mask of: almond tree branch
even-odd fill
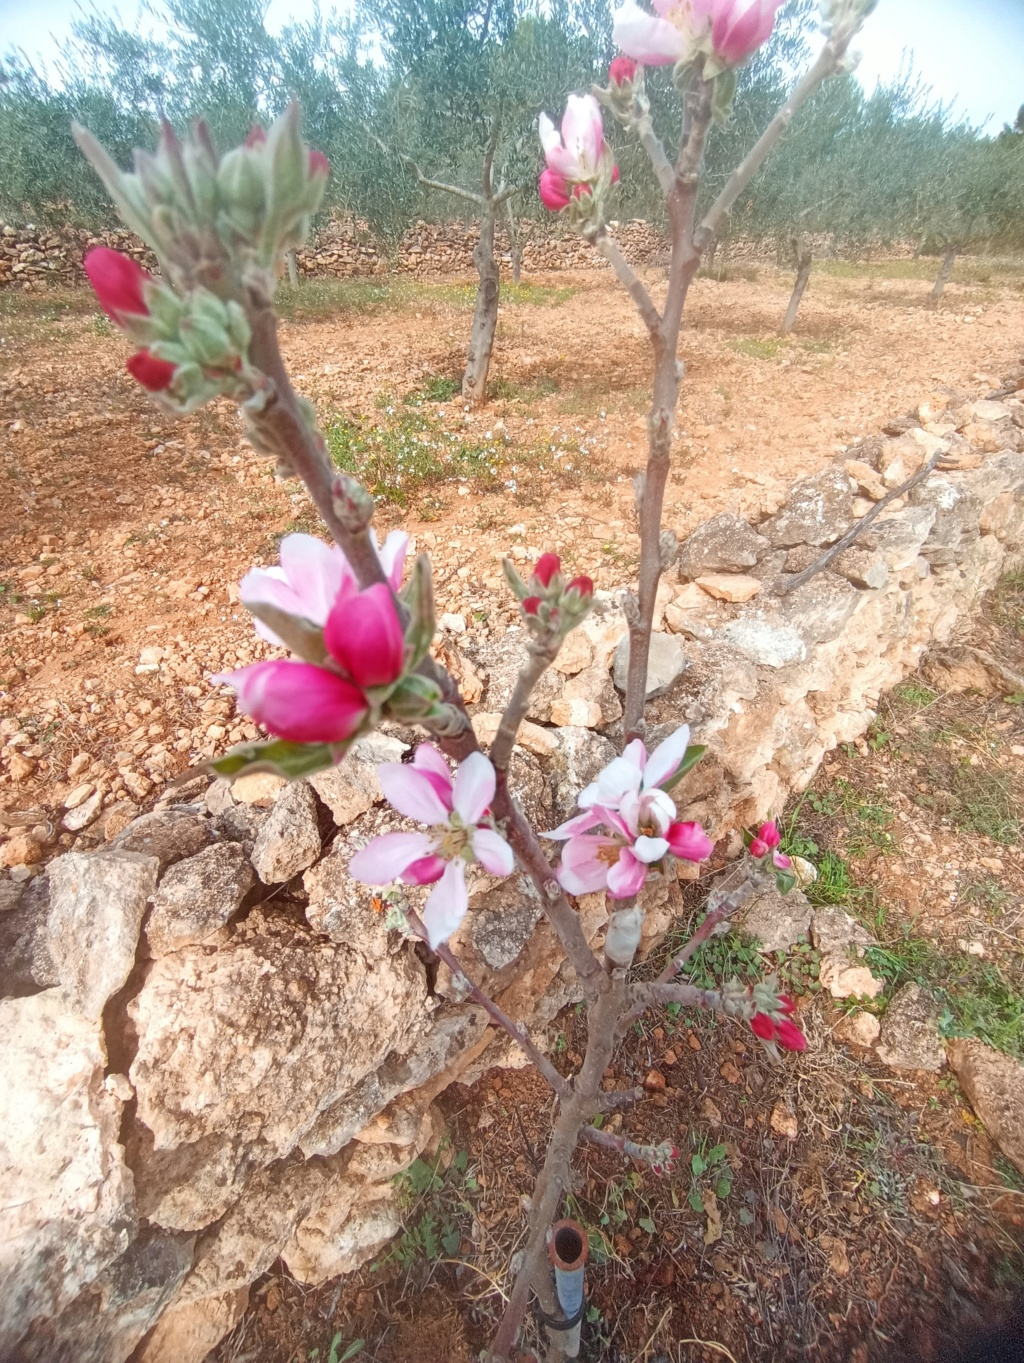
[[[593,1144],[610,1149],[644,1163],[661,1165],[665,1163],[666,1151],[656,1146],[638,1144],[623,1135],[589,1125],[581,1128],[580,1136]]]
[[[836,32],[827,41],[817,59],[804,74],[754,145],[732,173],[718,196],[694,233],[694,245],[699,253],[709,244],[722,219],[731,209],[782,137],[796,112],[827,78],[842,69],[843,59],[856,30]]]
[[[570,1085],[533,1041],[524,1024],[512,1020],[482,989],[469,978],[461,964],[447,945],[443,943],[431,950],[448,966],[454,982],[468,994],[519,1046],[560,1098],[570,1091]],[[410,928],[424,942],[428,941],[426,927],[414,910],[407,906],[402,910]]]
[[[531,639],[528,644],[528,658],[518,675],[512,694],[504,710],[489,753],[492,763],[497,771],[507,771],[517,735],[528,710],[531,695],[542,677],[557,656],[562,640],[555,636],[548,642]]]
[[[395,155],[403,166],[412,173],[423,187],[433,189],[481,206],[486,202],[485,195],[445,182],[438,181],[426,176],[416,161],[405,153],[394,151],[369,128],[364,125],[364,132],[386,156]]]
[[[596,235],[591,238],[592,245],[609,263],[631,296],[643,321],[652,337],[656,335],[661,325],[662,319],[646,288],[622,253],[616,241],[610,237],[602,224]]]

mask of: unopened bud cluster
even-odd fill
[[[503,564],[506,577],[519,602],[525,624],[533,636],[539,639],[562,638],[584,618],[592,605],[594,586],[592,579],[582,574],[566,582],[561,569],[559,555],[549,552],[539,558],[528,581],[524,581],[510,560],[506,559]]]

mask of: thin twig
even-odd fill
[[[557,1094],[563,1096],[569,1092],[569,1084],[532,1040],[524,1024],[515,1022],[476,984],[469,978],[463,967],[446,944],[442,943],[432,949],[450,970],[455,983],[465,989],[468,995],[512,1038]],[[410,927],[423,941],[427,942],[427,932],[424,924],[414,910],[406,906],[404,915]]]
[[[886,494],[832,546],[822,556],[806,569],[787,579],[775,589],[777,595],[784,596],[797,589],[826,568],[843,552],[848,548],[888,505],[926,479],[934,470],[943,452],[938,450],[923,467],[897,487]]]
[[[561,638],[555,637],[548,641],[530,640],[528,658],[518,675],[512,694],[503,712],[495,737],[490,746],[489,756],[496,770],[507,771],[517,735],[528,710],[532,693],[548,668],[555,661],[561,642]]]
[[[631,296],[642,319],[653,337],[661,326],[661,317],[646,288],[623,255],[616,241],[609,236],[603,225],[592,241],[595,250],[607,260]]]

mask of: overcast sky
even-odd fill
[[[912,53],[916,70],[943,100],[954,102],[955,112],[992,132],[1013,119],[1024,100],[1024,0],[881,0],[865,26],[859,43],[864,57],[858,72],[867,89],[897,74],[906,55]],[[0,52],[13,45],[23,48],[34,60],[51,61],[58,42],[69,34],[72,19],[93,5],[75,0],[0,0]],[[313,12],[314,0],[270,0],[268,25],[273,31],[291,20],[305,18]],[[137,14],[137,0],[93,0],[101,13],[119,13],[131,23]],[[329,11],[332,0],[323,0],[322,8]]]

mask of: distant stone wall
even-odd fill
[[[374,276],[394,271],[419,275],[475,273],[472,255],[478,232],[477,223],[457,222],[435,224],[419,221],[404,234],[393,260],[368,230],[354,219],[332,219],[313,234],[309,244],[296,255],[301,274],[316,277]],[[54,229],[0,224],[0,286],[39,288],[57,284],[66,286],[84,281],[81,260],[90,248],[105,244],[128,254],[153,271],[157,268],[155,258],[137,237],[123,230],[93,234],[81,229]],[[518,229],[523,250],[522,267],[527,271],[608,267],[605,261],[575,233],[558,230],[562,224],[522,221]],[[645,265],[667,259],[664,234],[640,219],[615,228],[619,240],[634,263]],[[507,233],[498,230],[495,249],[508,267],[512,261]]]
[[[354,849],[402,822],[383,802],[374,766],[400,758],[416,735],[395,729],[361,740],[338,768],[290,786],[264,774],[211,783],[201,776],[131,822],[96,805],[64,827],[94,827],[96,851],[69,851],[36,876],[28,865],[0,883],[0,1089],[9,1095],[0,1123],[0,1199],[9,1212],[0,1251],[0,1356],[12,1363],[199,1363],[238,1318],[252,1282],[281,1256],[298,1280],[315,1285],[370,1258],[400,1227],[391,1178],[440,1138],[436,1095],[509,1058],[507,1045],[441,968],[432,985],[419,955],[385,924],[346,869]],[[912,672],[930,643],[945,641],[983,592],[1023,558],[1024,532],[1024,369],[997,398],[942,393],[794,487],[761,521],[719,515],[691,533],[660,589],[649,679],[651,743],[685,720],[709,751],[680,789],[686,810],[729,850],[740,828],[781,810],[789,795],[806,787],[827,749],[865,733],[883,690]],[[615,753],[621,728],[625,625],[620,593],[604,593],[536,691],[509,770],[513,792],[536,828],[549,828],[570,814],[579,791]],[[537,1029],[577,996],[576,983],[525,877],[496,881],[472,867],[469,913],[452,943],[456,954],[506,1011]],[[460,679],[480,739],[490,741],[526,653],[522,629],[471,642],[463,616],[445,615],[436,648]],[[831,567],[788,595],[781,589],[854,522],[937,451],[941,467],[882,515]],[[680,907],[676,874],[650,877],[643,894],[646,952]],[[576,901],[586,939],[600,948],[608,913],[601,894]]]

